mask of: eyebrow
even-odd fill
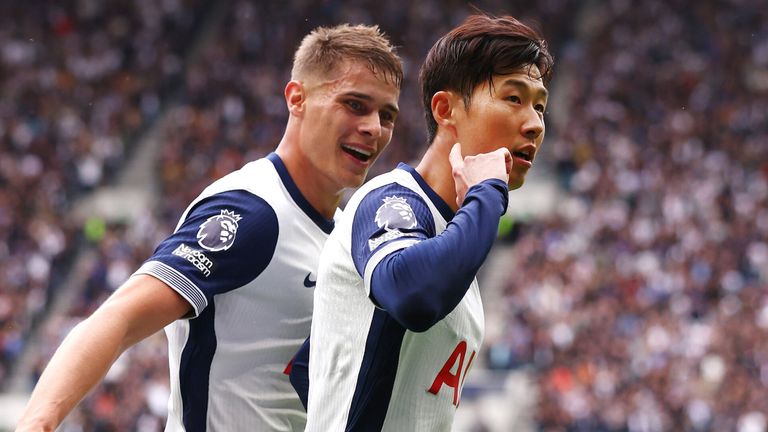
[[[344,95],[351,96],[367,101],[373,101],[374,99],[370,95],[358,92],[350,91],[351,92],[344,93]],[[397,106],[390,103],[385,103],[384,108],[397,114],[399,113],[399,109]]]
[[[537,97],[547,99],[549,93],[547,89],[543,87],[535,87],[528,82],[524,80],[515,78],[507,78],[502,84],[502,86],[511,86],[516,87],[521,90],[533,91]]]

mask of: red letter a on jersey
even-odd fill
[[[463,381],[461,378],[464,360],[466,353],[467,345],[465,341],[461,341],[456,347],[451,355],[437,375],[434,381],[428,391],[433,394],[437,395],[443,384],[453,388],[453,404],[458,407],[459,397],[459,391],[460,385]],[[450,372],[456,366],[455,373]],[[468,363],[467,369],[470,367]]]

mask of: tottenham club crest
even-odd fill
[[[405,198],[394,196],[383,198],[384,204],[379,207],[375,216],[375,221],[379,227],[389,231],[404,229],[410,229],[416,227],[417,221],[413,211],[409,204],[407,203]]]
[[[243,218],[230,210],[222,210],[220,214],[207,219],[200,227],[196,237],[200,246],[207,250],[216,252],[229,249],[234,242],[238,227],[238,222]]]

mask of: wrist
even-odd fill
[[[509,195],[508,185],[503,180],[497,179],[487,179],[471,187],[467,192],[464,202],[466,204],[469,200],[476,199],[481,199],[480,196],[485,196],[484,200],[489,203],[488,199],[494,200],[489,196],[497,196],[500,200],[500,212],[499,216],[503,215],[506,211],[508,205]]]
[[[56,426],[48,422],[43,419],[30,419],[28,420],[23,420],[16,426],[15,432],[53,432]]]

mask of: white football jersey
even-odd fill
[[[309,333],[316,272],[320,251],[334,225],[312,208],[297,188],[279,157],[273,153],[265,158],[255,161],[211,184],[185,211],[173,235],[160,244],[151,258],[143,264],[136,274],[149,274],[163,281],[189,301],[195,312],[187,319],[178,320],[167,327],[171,381],[171,393],[166,431],[295,431],[304,429],[306,414],[284,370]]]
[[[418,333],[405,329],[369,297],[371,276],[375,267],[386,255],[440,234],[454,214],[413,168],[401,163],[396,170],[372,179],[354,194],[323,249],[319,267],[310,345],[308,418],[307,431],[317,432],[344,431],[449,431],[459,402],[464,379],[480,347],[484,330],[484,315],[476,278],[459,305],[442,320],[424,332]]]

